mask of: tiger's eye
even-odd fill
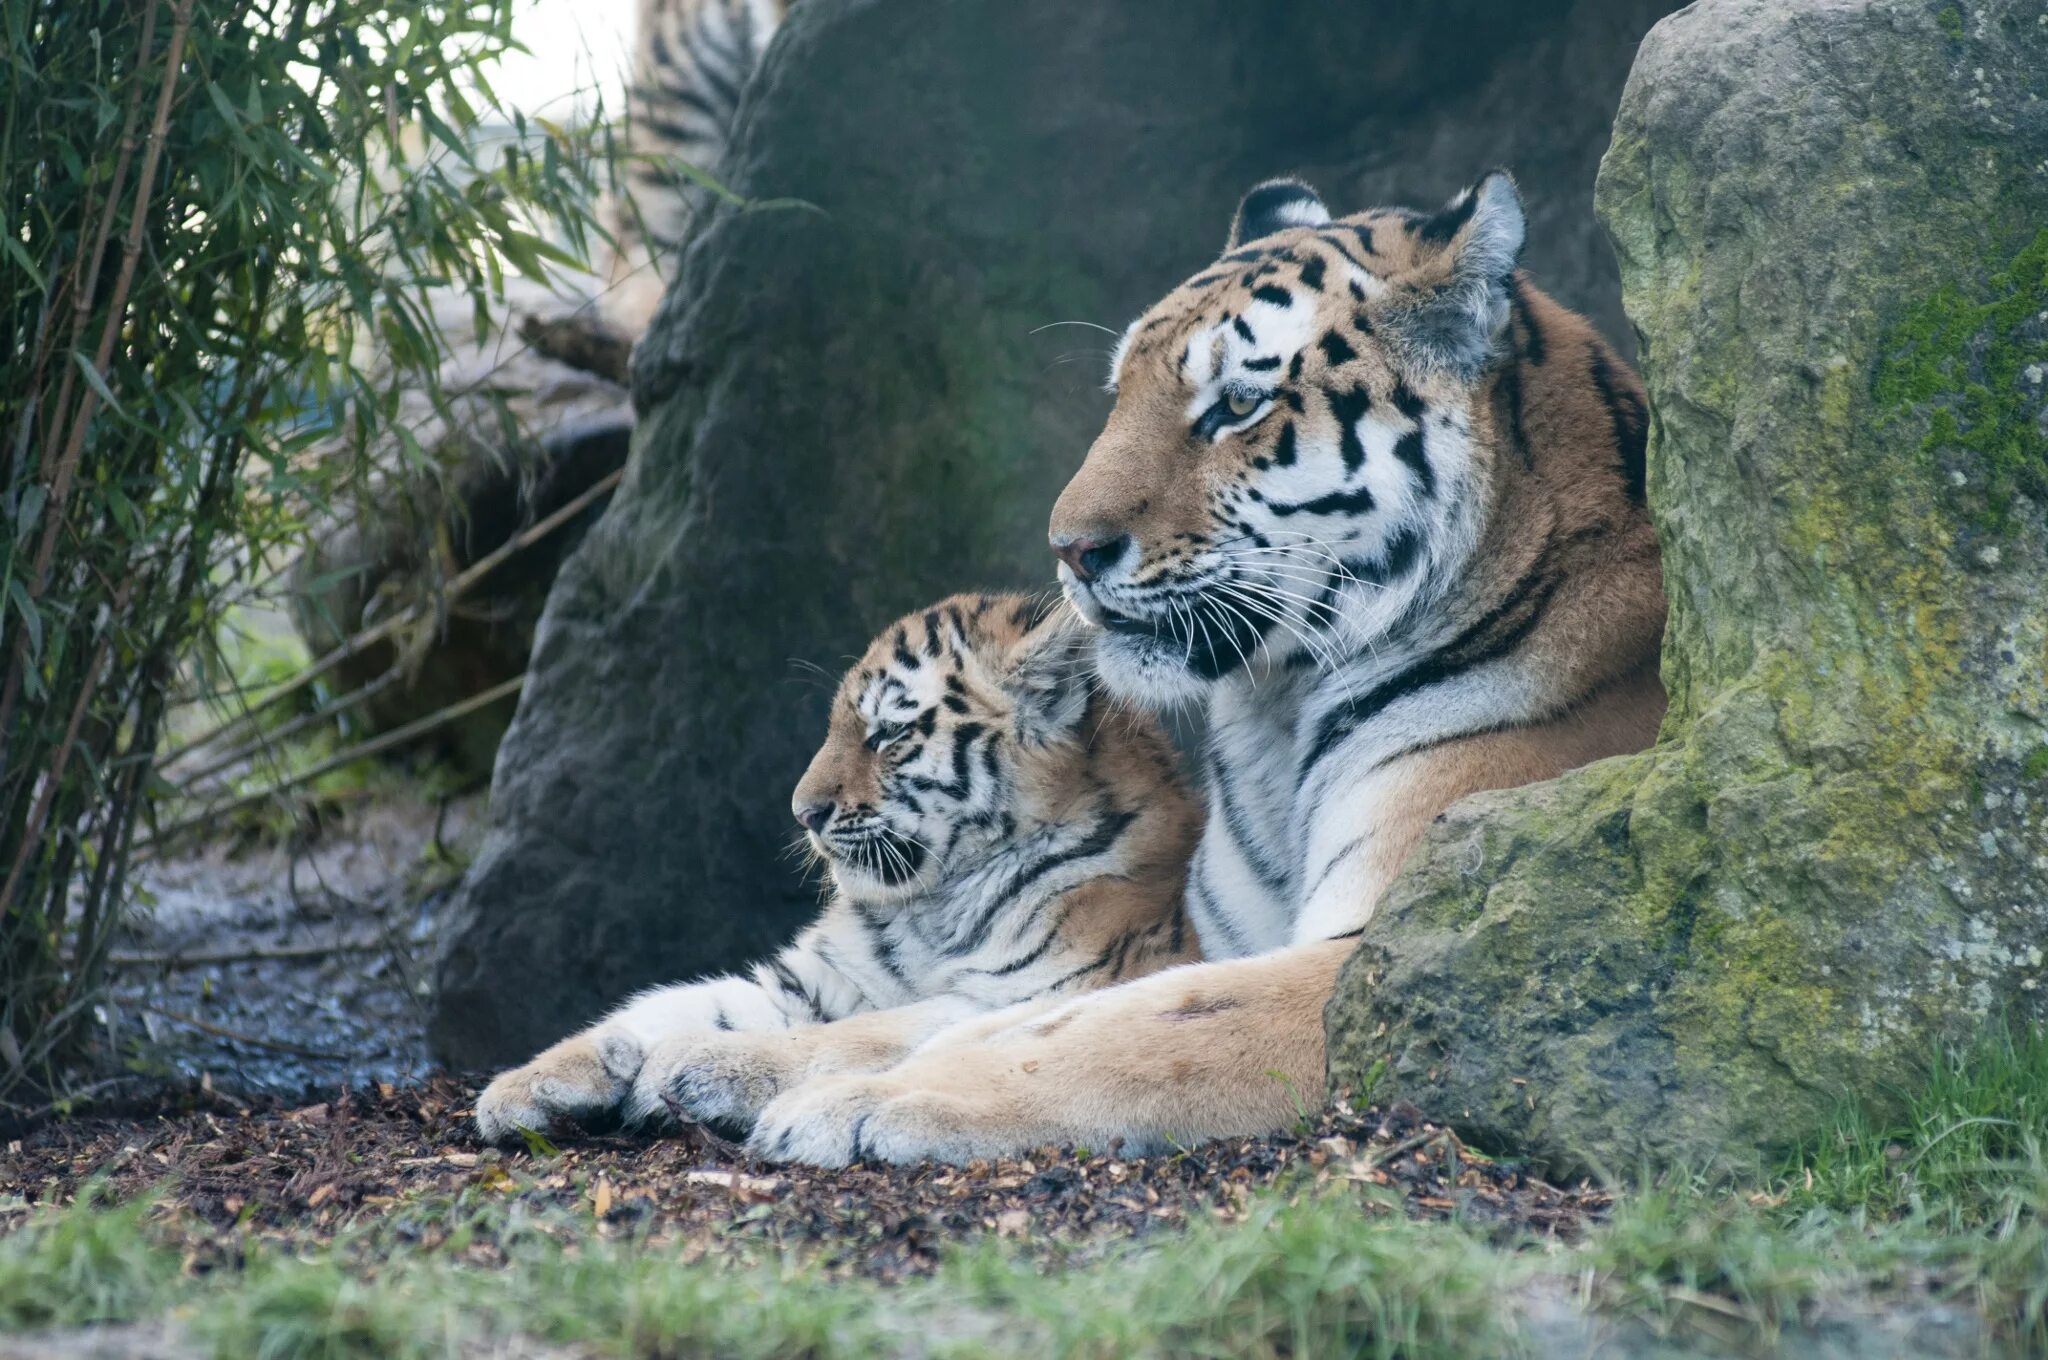
[[[1240,418],[1248,416],[1260,405],[1259,398],[1249,395],[1232,393],[1226,396],[1227,408],[1233,416]]]

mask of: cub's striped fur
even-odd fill
[[[1208,962],[1034,1013],[992,1015],[954,1032],[889,1072],[810,1084],[764,1110],[754,1146],[773,1154],[832,1164],[860,1156],[973,1158],[1063,1140],[1134,1148],[1277,1128],[1324,1079],[1322,1011],[1336,972],[1427,823],[1467,793],[1537,780],[1653,741],[1664,705],[1656,664],[1664,612],[1657,549],[1643,494],[1646,409],[1637,379],[1592,329],[1516,272],[1526,221],[1515,184],[1496,172],[1434,214],[1382,209],[1334,221],[1312,190],[1287,180],[1256,187],[1243,203],[1225,253],[1128,328],[1112,362],[1116,408],[1051,517],[1068,600],[1102,631],[1097,667],[1112,690],[1150,704],[1195,700],[1207,710],[1208,821],[1186,888]]]
[[[691,216],[701,205],[703,190],[676,168],[681,163],[720,176],[743,88],[787,12],[790,0],[641,0],[637,8],[623,174],[627,193],[607,197],[604,223],[615,239],[601,308],[608,319],[635,337],[645,331],[661,298],[673,256],[687,236]]]
[[[1063,611],[1050,618],[1026,596],[957,596],[904,619],[881,635],[838,687],[825,742],[795,790],[793,809],[835,884],[824,913],[788,947],[748,973],[653,990],[494,1082],[477,1105],[480,1130],[493,1140],[603,1114],[656,1122],[674,1105],[697,1117],[744,1122],[781,1088],[816,1074],[883,1068],[950,1023],[1027,1000],[1069,996],[1194,958],[1195,939],[1182,913],[1182,878],[1198,832],[1199,814],[1179,785],[1174,754],[1153,720],[1113,710],[1089,671],[1090,636]]]

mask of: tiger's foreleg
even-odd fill
[[[958,997],[941,997],[894,1008],[859,1014],[825,1024],[805,1025],[785,1030],[678,1035],[649,1049],[625,1106],[628,1118],[638,1123],[658,1119],[670,1108],[696,1119],[749,1127],[764,1105],[787,1089],[822,1076],[880,1071],[893,1066],[932,1037],[981,1012],[971,1001]]]
[[[1355,941],[1342,939],[1295,947],[1254,958],[1188,966],[1149,976],[999,1024],[1008,1012],[973,1022],[980,1037],[942,1035],[885,1073],[816,1079],[774,1099],[762,1111],[748,1145],[757,1156],[836,1167],[865,1159],[907,1162],[928,1158],[959,1162],[1063,1142],[1139,1153],[1216,1138],[1268,1132],[1322,1105],[1324,1080],[1323,1006]]]
[[[793,947],[752,976],[726,976],[645,991],[596,1023],[546,1049],[528,1063],[497,1075],[479,1098],[475,1115],[480,1136],[491,1142],[516,1141],[522,1129],[545,1133],[596,1120],[646,1117],[664,1112],[658,1100],[652,1110],[640,1110],[629,1101],[648,1052],[685,1035],[785,1029],[795,1021],[829,1016],[832,1006],[851,1010],[850,998],[819,995],[825,988],[808,985],[818,969],[814,956]]]

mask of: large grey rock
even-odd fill
[[[819,732],[826,694],[795,670],[799,658],[835,671],[882,620],[960,587],[1049,584],[1045,518],[1108,409],[1097,389],[1108,338],[1071,321],[1116,328],[1217,252],[1237,197],[1260,177],[1303,172],[1340,204],[1437,201],[1495,163],[1515,167],[1530,199],[1536,276],[1623,337],[1609,249],[1589,211],[1594,170],[1637,38],[1670,5],[1659,0],[1503,0],[1247,7],[1235,0],[804,0],[777,38],[747,95],[726,173],[744,195],[804,198],[819,208],[723,212],[693,238],[676,288],[635,360],[641,423],[629,476],[607,518],[563,571],[544,617],[520,711],[498,759],[488,846],[473,872],[442,963],[434,1039],[448,1061],[479,1065],[522,1057],[638,985],[755,956],[813,910],[815,900],[783,853],[792,838],[784,799]]]
[[[2048,17],[2017,0],[1705,0],[1660,23],[1644,42],[1599,180],[1599,206],[1615,237],[1654,412],[1649,491],[1660,524],[1671,609],[1664,668],[1672,711],[1656,750],[1455,808],[1412,862],[1329,1007],[1334,1082],[1383,1073],[1382,1090],[1444,1113],[1482,1143],[1533,1150],[1562,1170],[1743,1162],[1820,1129],[1845,1095],[1884,1103],[1936,1049],[2005,1014],[2023,1024],[2041,1018],[2048,975],[2048,324]]]

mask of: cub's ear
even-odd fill
[[[1466,382],[1475,381],[1491,362],[1508,318],[1512,275],[1518,264],[1526,235],[1526,215],[1517,186],[1505,170],[1494,170],[1413,228],[1418,243],[1447,252],[1449,277],[1431,296],[1390,317],[1392,332],[1412,366],[1429,371],[1448,371]]]
[[[1282,178],[1262,182],[1247,193],[1236,211],[1225,251],[1233,250],[1249,242],[1289,228],[1322,225],[1332,220],[1327,207],[1314,189],[1297,179]]]
[[[1072,736],[1081,726],[1094,690],[1094,631],[1083,628],[1062,605],[1055,616],[1037,625],[1018,642],[1002,684],[1015,706],[1018,741],[1026,746],[1040,746]]]

